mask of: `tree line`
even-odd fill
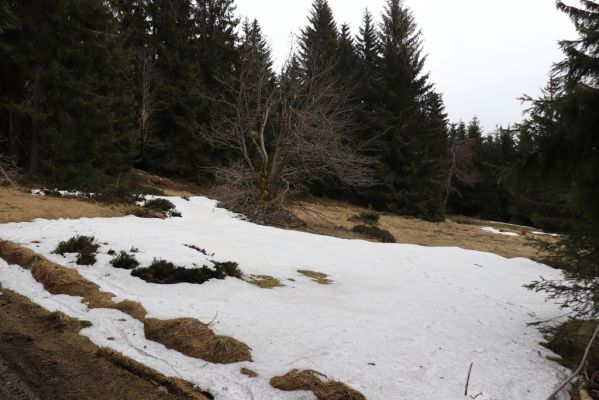
[[[0,151],[3,157],[47,184],[91,190],[113,183],[133,167],[172,177],[180,177],[204,183],[217,180],[250,192],[254,199],[273,202],[285,195],[302,191],[348,200],[365,206],[440,221],[449,212],[529,224],[552,230],[571,230],[584,216],[573,204],[574,185],[531,176],[521,180],[522,162],[533,158],[558,112],[546,109],[564,88],[560,77],[552,76],[543,99],[528,99],[532,106],[526,120],[514,126],[484,133],[478,120],[450,123],[445,112],[443,100],[424,68],[426,59],[421,34],[411,10],[400,0],[388,0],[378,20],[366,9],[357,37],[346,24],[338,26],[327,0],[314,0],[305,28],[299,32],[296,45],[280,72],[274,70],[269,46],[258,21],[242,21],[236,16],[234,0],[70,0],[59,2],[47,0],[11,0],[0,4]]]

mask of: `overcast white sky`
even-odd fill
[[[432,80],[444,95],[447,111],[451,120],[468,120],[475,115],[479,117],[487,130],[492,130],[498,124],[506,125],[520,121],[523,107],[517,99],[523,94],[537,95],[545,84],[551,64],[563,58],[556,42],[561,39],[575,38],[575,31],[567,16],[555,9],[555,0],[406,0],[423,32],[425,51],[429,55],[426,67],[430,72]],[[292,34],[297,34],[306,23],[312,0],[236,0],[238,13],[243,17],[258,18],[271,44],[277,66],[285,59],[289,51]],[[329,0],[338,24],[348,22],[356,35],[366,6],[373,13],[379,22],[385,0]]]

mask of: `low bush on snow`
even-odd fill
[[[113,267],[117,268],[130,270],[135,268],[139,266],[139,262],[136,260],[135,256],[124,251],[121,251],[110,263]]]
[[[146,201],[143,207],[149,210],[155,211],[163,213],[168,217],[181,217],[181,213],[176,210],[174,204],[170,201],[166,199],[158,198],[159,199],[154,199]]]
[[[224,279],[228,276],[241,279],[242,275],[237,263],[233,262],[220,262],[212,261],[215,267],[211,268],[206,266],[190,269],[182,267],[176,266],[172,263],[161,259],[155,259],[149,267],[135,269],[132,273],[132,275],[140,278],[149,283],[167,284],[184,283],[188,283],[201,284],[211,279]]]
[[[77,235],[66,241],[61,241],[53,252],[64,256],[65,253],[77,253],[76,263],[79,265],[93,265],[97,261],[95,256],[99,247],[99,245],[93,236],[81,236]]]
[[[358,225],[351,228],[354,232],[362,234],[371,238],[376,239],[384,243],[394,243],[396,242],[395,238],[389,231],[381,229],[375,226],[367,225]]]

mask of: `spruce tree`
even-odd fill
[[[550,298],[561,300],[564,306],[569,307],[584,317],[597,317],[599,312],[599,238],[599,136],[597,128],[599,124],[599,42],[599,2],[584,0],[581,7],[568,6],[559,0],[557,7],[571,18],[578,33],[578,39],[560,43],[566,58],[555,66],[556,77],[559,81],[561,90],[559,96],[552,102],[556,112],[558,124],[556,128],[542,134],[537,159],[541,160],[541,168],[550,173],[566,175],[573,186],[573,198],[575,206],[583,216],[569,235],[562,237],[558,243],[545,247],[553,253],[554,262],[565,269],[565,279],[561,281],[539,281],[529,287],[548,292]]]
[[[29,172],[60,186],[90,188],[107,183],[109,175],[115,177],[129,168],[134,148],[132,107],[127,84],[130,74],[126,66],[126,58],[118,41],[112,11],[108,3],[98,0],[75,0],[59,3],[40,0],[11,2],[12,12],[19,23],[3,32],[0,42],[10,43],[11,58],[2,65],[19,72],[13,78],[16,84],[11,89],[10,99],[2,103],[10,112],[10,124],[23,147],[19,154],[21,165],[28,167]]]
[[[443,191],[442,174],[440,170],[446,141],[446,129],[437,129],[445,123],[440,98],[435,95],[427,73],[423,71],[425,58],[422,54],[422,39],[411,11],[399,0],[388,0],[381,25],[382,51],[379,70],[380,76],[378,91],[380,95],[380,103],[377,111],[384,138],[382,174],[384,185],[384,206],[393,211],[410,214],[433,220],[440,220],[444,218]],[[435,122],[427,121],[430,116],[434,116]]]
[[[332,10],[327,0],[314,0],[308,21],[308,25],[302,30],[299,40],[299,46],[301,63],[305,74],[309,77],[319,76],[322,74],[332,74],[332,70],[336,65],[336,58],[339,34]]]

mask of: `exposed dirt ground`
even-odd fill
[[[511,225],[492,222],[471,218],[451,216],[441,223],[433,223],[413,218],[384,213],[380,213],[379,228],[389,231],[396,239],[397,243],[405,243],[429,246],[454,246],[468,249],[494,253],[508,258],[523,257],[534,259],[538,258],[537,251],[529,245],[529,239],[534,236],[528,229]],[[328,200],[312,200],[292,209],[295,215],[307,224],[301,229],[310,232],[346,238],[365,238],[350,230],[354,226],[361,223],[350,219],[366,209],[340,202]],[[508,236],[482,231],[482,226],[493,226],[502,230],[518,233],[520,236]],[[543,236],[544,239],[550,239],[550,236]]]
[[[150,381],[128,371],[97,355],[98,348],[78,332],[83,326],[81,322],[74,320],[60,320],[53,314],[32,303],[28,299],[9,290],[0,289],[0,398],[4,400],[37,400],[126,399],[130,400],[153,399],[183,399],[187,397],[170,394]]]

